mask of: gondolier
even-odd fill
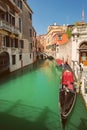
[[[73,88],[72,84],[74,83],[74,77],[72,72],[67,69],[62,73],[62,87],[66,87],[70,89],[74,89]]]

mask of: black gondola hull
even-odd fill
[[[76,90],[72,91],[68,89],[67,89],[63,88],[65,89],[61,88],[59,94],[60,105],[61,117],[62,119],[66,119],[68,117],[72,110],[75,103],[76,97],[76,91],[74,91]]]

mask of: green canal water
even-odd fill
[[[55,63],[56,62],[47,60],[45,61],[41,61],[27,67],[21,71],[21,70],[15,72],[4,76],[0,78],[0,130],[62,130],[62,126],[60,117],[59,100],[59,92],[60,82],[61,70],[55,67]],[[66,125],[65,130],[87,130],[87,111],[84,105],[83,99],[82,99],[81,95],[78,95],[77,98],[75,106],[71,114],[66,123]]]

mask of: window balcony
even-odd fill
[[[19,13],[20,11],[20,10],[16,3],[12,0],[2,0],[6,3],[9,4],[12,9],[14,9],[15,12]]]
[[[19,34],[19,29],[18,28],[11,25],[7,22],[3,20],[0,20],[0,30],[4,30],[12,33],[13,34],[19,35],[17,34]]]

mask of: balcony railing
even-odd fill
[[[20,11],[20,10],[16,3],[12,0],[8,0],[8,1],[15,10],[18,14]]]
[[[5,30],[14,34],[18,34],[17,35],[19,34],[19,29],[18,28],[11,25],[5,21],[4,20],[0,20],[0,29],[1,29]]]
[[[81,25],[79,28],[79,26],[73,30],[72,33],[77,33],[82,34],[87,33],[87,26],[82,27]]]
[[[77,27],[77,31],[81,33],[87,33],[87,26],[83,27]]]

